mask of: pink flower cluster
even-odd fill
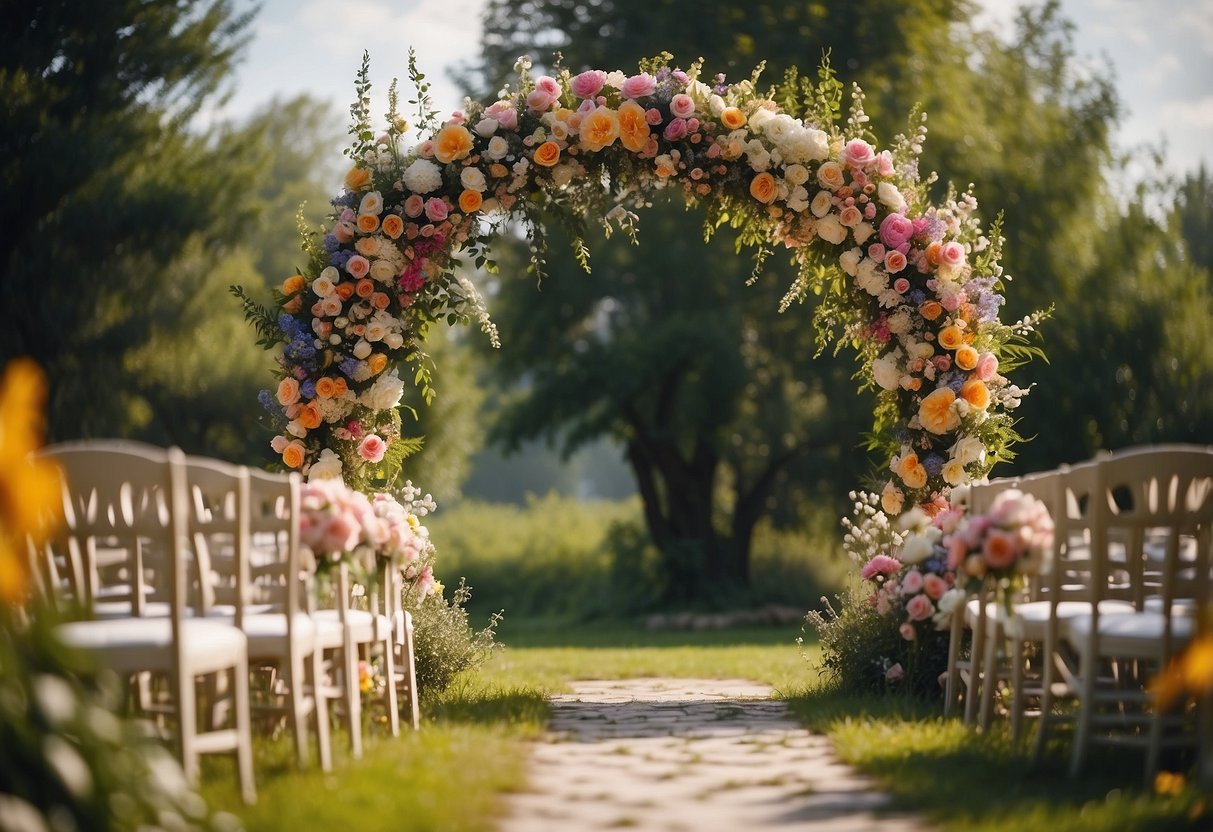
[[[1051,556],[1054,539],[1054,525],[1046,505],[1031,495],[1011,488],[997,495],[986,514],[967,516],[945,540],[949,567],[977,580],[990,576],[1005,578],[1039,574]]]

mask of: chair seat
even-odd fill
[[[1163,659],[1163,638],[1166,618],[1158,612],[1142,612],[1101,614],[1099,618],[1099,642],[1101,655],[1128,658]],[[1063,638],[1078,652],[1084,652],[1091,631],[1092,617],[1088,614],[1071,617],[1062,623]],[[1196,622],[1192,618],[1172,617],[1172,648],[1175,652],[1191,640],[1194,634]]]
[[[55,629],[65,643],[95,655],[107,666],[119,672],[135,672],[141,670],[170,670],[173,659],[171,618],[125,618],[121,619],[71,622],[60,625]],[[232,666],[242,657],[247,655],[248,643],[245,634],[231,625],[217,621],[192,619],[181,622],[182,655],[192,673],[204,673]]]
[[[1174,598],[1171,603],[1172,615],[1176,617],[1192,618],[1196,615],[1198,607],[1197,598]],[[1163,610],[1163,598],[1156,596],[1150,596],[1144,599],[1144,611],[1161,614]]]
[[[1016,605],[1015,617],[1024,639],[1030,641],[1044,641],[1051,608],[1050,602],[1045,601],[1036,601]],[[1089,615],[1091,607],[1090,603],[1085,601],[1060,601],[1056,607],[1056,617],[1059,622],[1081,615]],[[1105,600],[1098,603],[1101,615],[1117,613],[1132,613],[1136,610],[1131,602],[1118,600]]]
[[[357,643],[377,641],[388,637],[391,632],[391,623],[386,615],[370,613],[364,610],[346,610],[346,624],[350,628],[352,640]],[[339,612],[333,608],[315,611],[312,615],[321,629],[319,636],[320,641],[327,647],[340,646]],[[336,632],[337,643],[328,641],[333,637],[333,625],[337,625]]]
[[[93,618],[103,620],[129,618],[133,616],[132,605],[128,602],[106,602],[95,604],[93,610]],[[145,602],[142,618],[163,618],[170,616],[171,608],[167,602]],[[215,606],[208,610],[206,617],[221,620],[234,618],[235,606],[225,604]],[[246,616],[270,613],[275,609],[273,604],[251,604],[244,607]],[[186,616],[193,617],[195,611],[191,608],[185,611]]]

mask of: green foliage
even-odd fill
[[[461,580],[459,587],[453,592],[449,601],[440,594],[430,595],[410,607],[415,631],[415,662],[418,690],[428,694],[443,691],[462,672],[476,669],[489,659],[495,649],[494,632],[501,618],[501,613],[492,614],[486,627],[478,631],[473,630],[469,624],[469,615],[465,607],[472,590]]]
[[[231,829],[236,827],[235,817],[213,813],[187,784],[180,767],[160,741],[145,727],[114,716],[121,705],[121,689],[116,679],[98,674],[84,657],[68,650],[54,635],[55,617],[50,609],[40,609],[30,622],[22,622],[14,609],[0,606],[0,769],[0,824],[6,829],[45,829],[47,821],[55,828],[85,830],[140,830],[155,826],[184,830]]]
[[[828,683],[844,694],[862,694],[886,691],[897,691],[938,700],[941,691],[939,676],[946,670],[949,635],[947,631],[920,630],[918,639],[908,643],[899,632],[899,619],[892,615],[880,615],[869,601],[870,587],[860,586],[854,578],[838,598],[838,610],[826,597],[821,599],[825,609],[811,611],[807,618],[821,647],[821,659],[811,661]],[[890,681],[885,674],[896,665],[900,665],[905,676],[898,681]]]

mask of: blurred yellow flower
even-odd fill
[[[1201,631],[1195,639],[1156,677],[1150,682],[1150,689],[1160,709],[1166,710],[1183,700],[1188,695],[1198,697],[1213,693],[1213,622],[1209,621],[1207,616]]]
[[[45,432],[43,406],[46,396],[46,383],[41,370],[32,359],[20,358],[9,363],[0,382],[0,603],[20,603],[24,597],[27,541],[40,546],[60,519],[62,510],[59,466],[47,460],[34,458],[33,454],[42,444]]]

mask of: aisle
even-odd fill
[[[548,741],[534,744],[528,772],[531,791],[512,796],[502,832],[585,832],[614,829],[672,832],[749,832],[753,830],[827,829],[831,832],[918,832],[928,827],[916,818],[878,813],[888,798],[871,790],[871,784],[837,761],[826,738],[803,729],[766,685],[740,680],[634,679],[574,682],[575,693],[554,697]]]

